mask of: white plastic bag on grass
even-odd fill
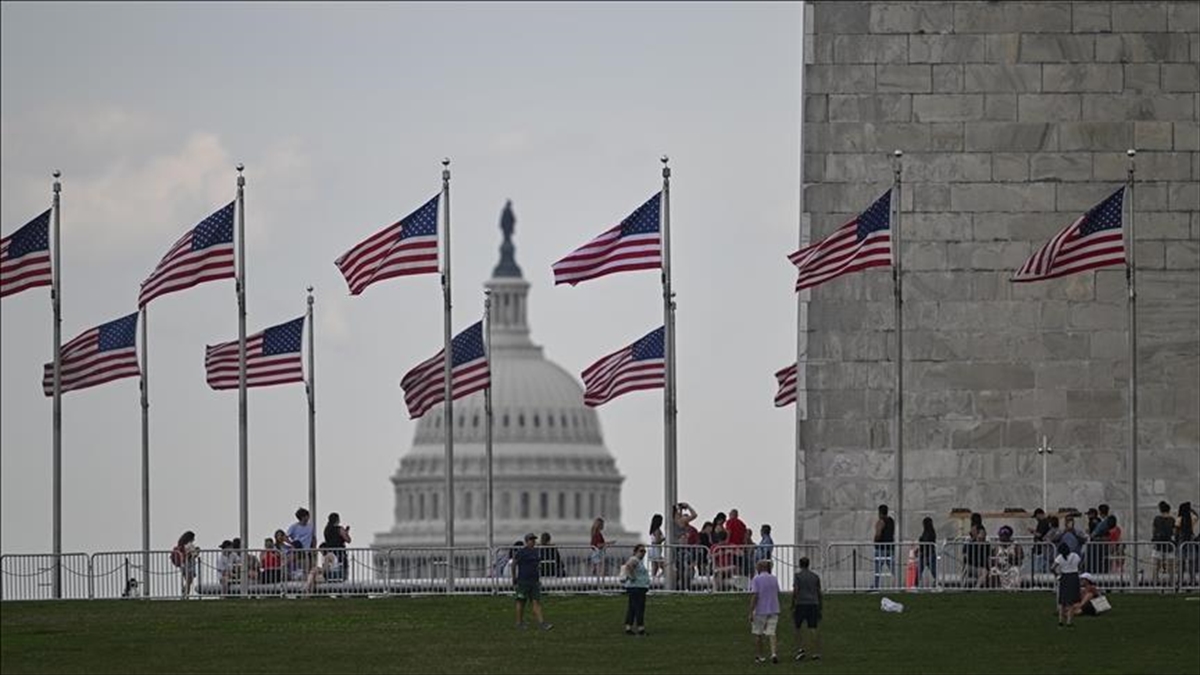
[[[886,597],[882,597],[880,602],[881,610],[885,612],[898,613],[902,613],[904,610],[904,606],[902,603],[896,602]]]

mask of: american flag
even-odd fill
[[[438,273],[438,237],[437,228],[439,195],[435,195],[431,200],[398,222],[375,234],[342,255],[334,262],[348,282],[351,295],[359,295],[368,285],[389,278],[409,275]]]
[[[235,277],[234,242],[234,215],[235,203],[231,202],[208,217],[182,236],[160,261],[153,272],[142,284],[138,300],[139,307],[162,295],[192,287],[204,282]]]
[[[567,283],[574,285],[580,282],[605,276],[614,273],[646,269],[662,268],[660,225],[661,192],[656,194],[621,222],[554,264],[555,284]]]
[[[304,382],[301,352],[305,317],[300,318],[269,328],[246,338],[246,353],[247,387],[259,387]],[[236,389],[239,385],[239,342],[235,340],[206,348],[205,366],[207,383],[214,390]]]
[[[49,224],[51,211],[47,210],[17,230],[11,235],[0,240],[0,298],[31,288],[52,284],[52,266],[49,237]]]
[[[1124,188],[1117,191],[1076,220],[1033,254],[1010,280],[1014,282],[1027,282],[1054,278],[1105,266],[1126,264],[1122,224],[1123,200]]]
[[[122,378],[139,376],[136,347],[137,312],[85,331],[61,348],[61,391],[66,392],[91,387]],[[53,396],[53,362],[44,365],[43,388],[45,396]]]
[[[822,240],[790,255],[789,260],[799,268],[795,291],[818,285],[841,275],[873,267],[892,265],[889,221],[891,189],[866,210]]]
[[[451,385],[452,399],[456,400],[490,386],[490,370],[484,347],[482,322],[478,322],[452,338]],[[405,374],[400,384],[404,391],[405,399],[411,418],[419,418],[436,404],[444,402],[444,348],[434,356],[418,365]]]
[[[639,390],[663,388],[665,384],[665,361],[664,328],[660,327],[628,346],[604,357],[583,371],[582,376],[585,385],[584,402],[587,406],[596,407],[626,393]]]
[[[797,398],[797,368],[796,364],[792,364],[776,373],[775,376],[777,380],[779,388],[775,396],[775,407],[783,407],[796,402]]]

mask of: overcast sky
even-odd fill
[[[498,218],[506,198],[514,201],[518,261],[530,283],[533,339],[572,373],[663,323],[657,273],[621,274],[575,287],[554,287],[550,263],[628,214],[660,188],[659,154],[671,155],[674,284],[678,295],[679,495],[706,515],[738,506],[750,524],[773,523],[780,542],[792,540],[794,413],[773,407],[774,372],[794,359],[796,309],[788,253],[797,247],[799,8],[796,3],[481,4],[5,4],[1,6],[0,159],[4,235],[49,206],[52,169],[63,176],[63,339],[135,310],[138,286],[177,237],[234,197],[236,163],[247,164],[248,332],[302,315],[306,285],[316,286],[320,511],[337,510],[361,537],[392,526],[394,472],[414,433],[398,384],[401,374],[442,346],[441,292],[434,275],[386,281],[351,299],[332,261],[351,245],[422,204],[440,188],[440,158],[453,158],[454,325],[458,330],[482,314],[482,286],[497,258]],[[237,393],[208,390],[203,371],[204,345],[237,338],[234,283],[223,280],[155,300],[149,314],[153,543],[165,549],[187,528],[208,548],[238,531]],[[37,289],[3,299],[0,359],[1,548],[5,554],[51,550],[51,401],[40,393],[41,365],[52,357],[49,290]],[[140,409],[136,378],[63,396],[63,550],[140,549]],[[302,385],[250,390],[250,525],[256,538],[291,522],[293,509],[307,501],[306,416]],[[638,532],[662,505],[662,393],[631,393],[599,409],[606,441],[624,476],[623,525]]]

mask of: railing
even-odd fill
[[[512,548],[454,547],[401,547],[388,549],[350,548],[277,552],[260,550],[198,550],[189,560],[173,560],[170,550],[61,554],[57,570],[61,599],[349,596],[456,594],[505,594],[512,591]],[[754,572],[754,563],[769,556],[782,591],[790,591],[800,557],[809,557],[810,567],[821,576],[824,590],[832,592],[886,591],[890,592],[1011,590],[1052,591],[1057,583],[1050,566],[1054,553],[1052,545],[1027,541],[1001,542],[948,541],[941,543],[835,542],[822,550],[816,546],[775,545],[768,550],[758,546],[653,546],[644,560],[651,573],[651,586],[657,592],[668,591],[668,576],[676,594],[744,593]],[[1081,570],[1091,573],[1104,590],[1200,591],[1200,542],[1184,542],[1177,548],[1172,542],[1090,542],[1084,546]],[[618,546],[599,551],[587,546],[539,547],[541,585],[546,592],[616,594],[625,589],[621,568],[631,555],[632,546]],[[56,566],[53,554],[0,555],[0,600],[53,600]]]

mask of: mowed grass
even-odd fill
[[[825,600],[824,661],[754,666],[746,596],[686,597],[650,596],[647,614],[648,638],[623,635],[624,597],[547,596],[546,612],[554,627],[550,632],[516,631],[511,599],[505,597],[329,598],[198,601],[111,601],[3,604],[0,609],[0,669],[5,673],[281,672],[516,673],[711,673],[765,671],[855,673],[1200,673],[1200,600],[1176,595],[1114,595],[1114,610],[1104,617],[1080,617],[1074,630],[1057,629],[1050,594],[989,594],[890,595],[907,606],[903,614],[881,613],[878,595],[834,595]],[[794,644],[790,623],[780,622],[781,656],[789,657]]]

